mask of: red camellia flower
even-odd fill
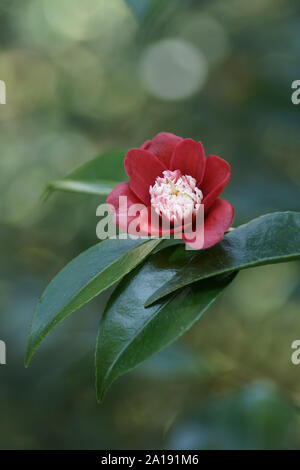
[[[231,225],[234,217],[234,208],[229,202],[219,197],[230,178],[230,165],[220,157],[213,155],[205,156],[202,143],[189,139],[184,139],[169,133],[160,133],[152,140],[147,141],[139,148],[135,148],[128,151],[124,164],[129,181],[121,183],[110,193],[106,201],[115,208],[115,222],[124,231],[130,232],[130,223],[137,218],[137,214],[130,211],[130,207],[137,204],[142,207],[139,219],[139,234],[144,235],[165,235],[161,222],[168,221],[171,235],[181,233],[180,237],[194,248],[198,249],[210,247],[220,241]],[[194,228],[193,222],[202,204],[204,208],[204,241],[190,243],[190,239],[186,235],[189,229],[193,232]],[[126,196],[127,204],[123,207],[120,203],[120,196]],[[151,216],[154,212],[159,218],[160,223],[154,222]],[[189,224],[185,225],[185,220],[190,220]]]

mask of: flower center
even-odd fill
[[[180,170],[171,171],[166,169],[163,173],[163,177],[157,177],[153,186],[150,186],[149,191],[151,198],[151,204],[157,214],[165,216],[169,221],[179,222],[186,218],[191,217],[200,207],[203,196],[202,192],[196,185],[196,180],[192,176],[186,175],[182,175]]]

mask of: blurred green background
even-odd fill
[[[228,290],[181,341],[120,380],[114,385],[101,407],[96,404],[94,389],[93,352],[98,322],[104,303],[102,296],[75,314],[47,338],[27,371],[23,365],[28,330],[35,303],[52,276],[71,258],[97,241],[95,235],[97,198],[62,193],[56,194],[43,204],[38,201],[46,182],[64,176],[74,168],[104,151],[135,146],[164,130],[186,137],[202,140],[208,153],[220,155],[232,164],[232,178],[225,195],[236,207],[236,225],[266,212],[280,210],[299,210],[300,180],[300,108],[291,103],[291,82],[300,78],[300,12],[297,0],[189,0],[2,0],[0,7],[0,77],[7,85],[7,105],[0,105],[0,339],[7,342],[7,366],[0,366],[0,449],[181,449],[300,448],[300,367],[291,364],[291,342],[300,338],[300,300],[299,263],[282,264],[242,272]]]

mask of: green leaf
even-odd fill
[[[128,179],[124,169],[124,160],[126,152],[125,150],[106,153],[88,162],[63,179],[50,182],[47,186],[45,195],[48,196],[52,191],[56,190],[69,191],[102,196],[107,196],[117,184]]]
[[[169,248],[152,256],[141,268],[137,269],[124,278],[112,295],[100,321],[95,358],[97,399],[101,401],[113,381],[174,341],[186,331],[206,310],[232,279],[214,280],[196,284],[181,291],[177,294],[150,308],[144,308],[144,302],[166,279],[170,279],[180,268],[181,265],[193,256],[191,252],[186,251],[184,247],[178,247],[174,252],[174,248]]]
[[[167,295],[191,283],[225,273],[252,267],[289,261],[300,259],[300,213],[292,212],[266,214],[237,228],[225,236],[221,242],[209,249],[203,251],[175,275],[172,279],[168,281],[149,297],[145,305],[148,306]]]
[[[71,180],[65,179],[63,180],[59,180],[51,182],[46,188],[51,191],[54,190],[58,190],[72,192],[76,192],[86,194],[90,194],[102,196],[107,196],[119,182],[87,181]]]
[[[25,365],[28,365],[34,353],[47,334],[57,325],[73,312],[118,281],[145,259],[161,240],[114,240],[110,239],[97,244],[81,254],[62,269],[47,287],[38,304],[33,316],[26,357]]]

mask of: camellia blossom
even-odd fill
[[[113,206],[115,210],[115,222],[124,231],[130,233],[130,225],[133,221],[137,222],[140,235],[162,236],[168,233],[182,239],[194,249],[199,249],[211,247],[222,239],[225,233],[231,226],[234,216],[234,208],[229,202],[219,197],[230,178],[230,165],[220,157],[213,155],[205,156],[202,143],[189,139],[183,139],[170,133],[160,133],[152,140],[147,141],[139,148],[135,148],[128,151],[124,164],[129,181],[121,183],[114,188],[107,198],[107,203]],[[200,227],[195,222],[202,206],[203,221]],[[205,237],[197,237],[197,233],[201,229]],[[136,207],[140,208],[138,214],[131,210]],[[194,234],[194,239],[187,235]],[[126,199],[126,204],[121,203]]]
[[[163,170],[163,177],[157,177],[154,186],[150,186],[151,205],[159,216],[163,216],[172,222],[179,224],[184,219],[197,212],[203,198],[202,191],[195,185],[197,184],[196,179],[189,175],[182,175],[180,170],[171,171],[169,170]]]

